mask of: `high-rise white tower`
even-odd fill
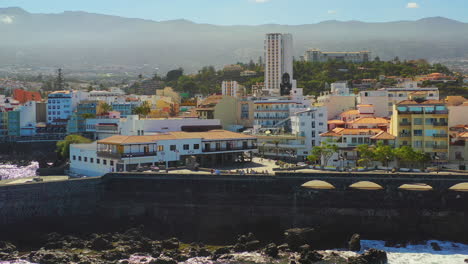
[[[293,79],[293,53],[292,34],[270,33],[266,35],[264,47],[265,53],[264,57],[265,59],[265,89],[273,96],[280,96],[280,85],[282,81],[282,77],[285,73],[289,73],[291,83]]]

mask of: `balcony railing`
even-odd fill
[[[447,138],[448,136],[448,134],[433,134],[433,137],[442,138]]]
[[[432,148],[435,149],[446,149],[449,147],[445,145],[433,145]]]
[[[446,122],[436,122],[431,124],[434,126],[448,126],[448,123]]]
[[[400,124],[399,122],[400,126],[410,126],[411,124],[411,122],[400,122]]]
[[[210,152],[214,152],[231,151],[242,151],[253,150],[259,148],[256,146],[249,146],[245,147],[229,148],[217,148],[203,149],[202,153]]]
[[[157,152],[139,152],[125,153],[121,153],[102,151],[98,151],[97,154],[100,157],[114,158],[118,159],[125,158],[139,157],[156,156],[157,154]]]
[[[401,133],[400,132],[399,137],[411,137],[411,133]]]

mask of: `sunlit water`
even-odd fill
[[[36,172],[39,167],[39,163],[37,162],[31,162],[31,164],[27,166],[8,165],[4,164],[0,164],[0,179],[4,180],[7,179],[15,179],[31,177],[36,176]]]
[[[366,249],[374,248],[384,250],[387,252],[389,264],[450,264],[465,263],[464,260],[468,258],[468,245],[444,241],[438,241],[432,240],[422,245],[410,245],[401,248],[385,247],[385,241],[362,240],[362,254]],[[234,260],[224,260],[213,261],[208,258],[193,258],[186,261],[185,264],[233,264],[250,263],[269,264],[278,263],[277,261],[273,261],[259,253],[237,253]],[[127,261],[132,264],[146,264],[155,259],[148,256],[144,256],[132,255]],[[31,264],[31,262],[23,261],[0,261],[0,264]],[[356,253],[347,251],[333,250],[346,257],[358,255]],[[441,251],[435,251],[429,243],[435,242],[441,247]]]

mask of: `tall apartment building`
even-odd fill
[[[293,55],[292,34],[271,33],[266,35],[264,46],[265,56],[265,90],[269,92],[270,95],[275,96],[280,95],[280,85],[282,81],[282,78],[285,73],[289,74],[291,83],[293,79]]]
[[[398,138],[398,146],[408,145],[412,147],[416,150],[422,151],[428,153],[433,157],[442,161],[448,159],[449,134],[448,131],[448,111],[447,107],[443,101],[435,100],[429,100],[418,103],[412,100],[406,100],[393,106],[393,113],[391,123],[391,134]]]
[[[226,80],[222,82],[222,95],[227,96],[237,97],[241,97],[244,93],[244,88],[241,84],[240,86],[237,81],[227,80]]]
[[[304,56],[306,61],[313,62],[324,62],[332,60],[351,62],[357,63],[366,62],[370,60],[371,52],[369,51],[347,52],[323,52],[318,49],[310,49],[306,51]]]
[[[68,120],[77,106],[79,102],[88,98],[88,93],[80,91],[56,91],[48,94],[47,109],[47,124],[66,125]]]

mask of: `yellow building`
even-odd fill
[[[219,119],[223,128],[227,130],[237,130],[238,127],[242,127],[237,123],[237,110],[238,104],[236,98],[230,96],[216,95],[211,95],[201,102],[198,108],[195,109],[197,116],[201,119]]]
[[[397,137],[397,147],[407,145],[412,147],[417,151],[422,151],[430,154],[433,159],[445,163],[448,159],[449,136],[448,129],[448,110],[444,102],[440,100],[415,101],[411,100],[405,100],[393,106],[393,111],[391,123],[391,133]]]
[[[180,104],[181,100],[180,94],[178,92],[174,91],[172,87],[165,87],[164,89],[160,89],[156,90],[156,96],[163,97],[168,97],[172,98],[172,102],[177,103],[175,104]]]

